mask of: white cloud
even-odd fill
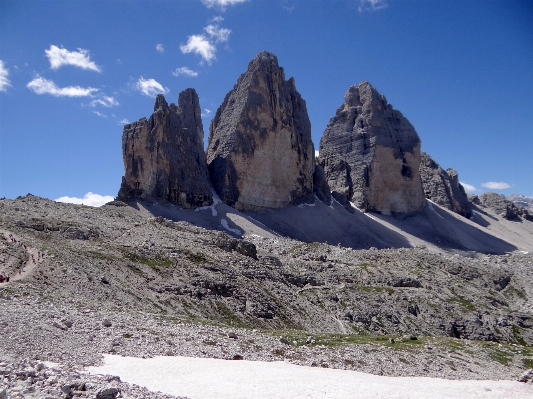
[[[107,116],[106,115],[101,113],[97,111],[93,111],[93,113],[94,113],[98,116],[103,118],[107,118]]]
[[[481,184],[483,185],[481,186],[491,189],[500,190],[510,188],[511,186],[510,184],[503,182],[486,182]]]
[[[175,76],[186,75],[184,76],[194,77],[198,76],[198,73],[192,70],[185,66],[184,67],[178,68],[173,72],[171,73]]]
[[[136,84],[136,88],[144,94],[151,97],[155,97],[158,94],[166,94],[169,90],[153,79],[145,79],[141,76]]]
[[[214,22],[216,23],[221,22],[225,19],[221,16],[215,16],[215,18],[214,16],[210,22]]]
[[[50,94],[57,97],[63,96],[70,97],[84,97],[88,96],[91,97],[93,92],[99,91],[98,89],[89,87],[85,88],[78,86],[69,86],[61,88],[56,85],[53,81],[45,79],[41,77],[37,77],[28,83],[27,86],[30,90],[34,91],[37,94]]]
[[[7,87],[11,85],[9,79],[8,80],[9,71],[5,66],[3,61],[1,59],[0,61],[0,92],[2,91],[6,91]]]
[[[77,204],[81,204],[95,207],[99,207],[109,202],[114,200],[114,197],[110,196],[104,196],[90,192],[89,192],[82,198],[64,196],[57,199],[54,201],[59,202]]]
[[[204,109],[204,113],[201,113],[201,116],[204,117],[208,116],[212,111],[208,109]]]
[[[120,121],[118,123],[123,125],[128,124],[130,124],[130,122],[125,118]]]
[[[78,48],[79,51],[69,51],[64,48],[60,48],[54,45],[51,45],[49,50],[45,50],[45,53],[49,60],[52,69],[57,69],[62,66],[66,65],[70,65],[85,69],[101,72],[100,67],[90,60],[89,51],[84,49]]]
[[[375,11],[383,9],[388,7],[386,0],[360,0],[360,4],[358,8],[359,13],[360,12],[367,11]]]
[[[463,187],[467,193],[471,194],[479,191],[475,186],[468,184],[464,182],[460,182],[460,183]]]
[[[246,0],[201,0],[204,5],[208,8],[216,8],[222,11],[225,11],[226,7],[232,5],[234,5],[248,1]]]
[[[119,102],[113,97],[109,96],[101,96],[103,97],[94,100],[89,104],[90,106],[95,107],[99,105],[109,108],[114,106],[118,106]]]
[[[229,38],[231,31],[230,29],[222,28],[218,28],[220,27],[217,24],[213,25],[209,25],[203,29],[210,35],[210,37],[215,39],[215,43],[220,42],[227,42]]]
[[[315,157],[318,158],[319,156],[319,150],[315,150]]]
[[[215,58],[216,48],[205,36],[200,34],[201,35],[193,35],[189,36],[188,41],[186,45],[181,45],[180,50],[185,54],[193,52],[194,53],[201,56],[204,60],[210,64]]]
[[[156,49],[159,53],[163,54],[165,50],[163,45],[162,44],[158,44],[156,45]]]

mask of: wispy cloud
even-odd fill
[[[136,89],[143,93],[143,94],[154,98],[157,94],[165,94],[169,92],[168,88],[163,87],[160,83],[153,79],[145,79],[141,76],[136,83]]]
[[[156,49],[159,53],[163,54],[165,50],[163,45],[162,44],[158,44],[156,45]]]
[[[212,111],[208,109],[204,109],[204,113],[201,113],[201,117],[205,117],[209,115]]]
[[[503,182],[484,182],[486,183],[482,183],[482,186],[486,188],[497,190],[500,190],[510,188],[511,186],[510,184]]]
[[[97,72],[101,72],[100,67],[90,60],[89,51],[84,49],[78,48],[79,51],[69,51],[64,48],[60,48],[54,45],[51,45],[49,50],[45,50],[45,53],[49,60],[51,69],[57,69],[62,66],[67,65],[75,66],[83,69],[92,70]]]
[[[119,103],[114,97],[108,96],[103,96],[90,102],[90,104],[89,104],[91,107],[102,106],[109,108],[120,105],[119,104]]]
[[[218,9],[223,12],[225,11],[228,6],[235,5],[237,4],[246,2],[248,0],[201,0],[204,5],[208,8],[214,8]]]
[[[171,73],[175,76],[186,75],[184,76],[194,77],[198,76],[198,73],[192,70],[185,66],[184,67],[178,68],[173,72]]]
[[[53,81],[45,79],[41,77],[37,77],[28,83],[27,86],[30,90],[34,91],[37,94],[49,94],[58,97],[64,96],[69,97],[90,97],[93,93],[98,91],[98,89],[89,87],[86,88],[78,86],[69,86],[61,88],[56,85]]]
[[[360,12],[369,11],[375,11],[383,9],[388,7],[386,0],[360,0],[360,4],[358,8],[359,13]]]
[[[221,16],[216,16],[212,18],[210,22],[213,22],[218,23],[224,21],[224,18]]]
[[[125,118],[120,121],[118,123],[122,125],[129,124],[131,123]]]
[[[101,113],[97,111],[93,111],[93,113],[100,117],[104,118],[108,118],[107,117],[106,115]]]
[[[11,86],[10,81],[8,78],[9,74],[9,70],[5,67],[4,63],[1,59],[0,62],[0,91],[6,91],[8,86]]]
[[[180,50],[185,54],[191,53],[191,52],[201,56],[201,58],[209,64],[211,64],[212,60],[215,59],[216,48],[204,35],[200,34],[201,35],[193,35],[189,36],[188,41],[186,45],[181,45]]]
[[[57,199],[54,201],[59,202],[77,204],[81,204],[95,207],[99,207],[109,202],[114,200],[113,196],[104,195],[104,196],[90,192],[89,192],[82,198],[64,196]]]
[[[215,39],[215,43],[220,42],[227,42],[229,38],[231,31],[230,29],[222,28],[219,27],[218,24],[210,24],[203,29],[208,33],[211,38]]]
[[[477,192],[481,191],[479,190],[474,186],[464,182],[460,182],[460,183],[463,187],[467,193],[471,194]]]

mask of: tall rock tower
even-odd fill
[[[285,80],[283,68],[279,67],[277,58],[274,54],[263,51],[250,62],[247,71],[241,75],[233,89],[226,96],[211,123],[207,153],[207,160],[212,184],[223,202],[240,210],[258,210],[268,208],[280,208],[313,199],[314,148],[311,138],[311,128],[305,102],[296,89],[294,79]]]
[[[426,206],[419,170],[420,162],[420,140],[414,128],[401,113],[388,104],[384,96],[379,94],[367,81],[349,88],[345,95],[345,103],[337,110],[336,114],[330,121],[320,141],[320,162],[324,168],[325,174],[334,198],[348,207],[351,201],[357,208],[367,211],[376,211],[385,214],[403,214],[415,212]]]
[[[125,173],[117,198],[122,200],[156,198],[162,198],[182,207],[191,208],[212,204],[212,197],[203,145],[203,128],[198,96],[194,89],[187,89],[179,94],[178,106],[172,104],[168,105],[163,95],[157,95],[153,113],[149,119],[142,118],[136,122],[124,126],[122,146]]]

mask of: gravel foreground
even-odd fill
[[[326,244],[304,243],[286,238],[247,237],[244,241],[180,222],[138,216],[130,207],[108,205],[97,209],[54,202],[27,195],[14,201],[1,200],[0,272],[13,276],[10,284],[0,283],[0,398],[24,398],[171,398],[121,381],[119,377],[86,375],[86,367],[102,365],[104,353],[134,357],[175,356],[237,360],[283,361],[306,366],[352,370],[387,376],[420,376],[466,380],[517,380],[533,366],[531,301],[533,256],[519,253],[504,256],[454,253],[431,254],[423,249],[369,250],[356,251]]]

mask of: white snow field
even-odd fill
[[[465,399],[474,398],[529,399],[533,398],[533,385],[512,381],[468,380],[451,380],[423,377],[387,377],[352,371],[300,366],[284,362],[239,361],[204,358],[176,357],[169,356],[146,359],[109,355],[105,355],[105,365],[88,368],[90,374],[108,374],[120,376],[122,381],[143,386],[151,390],[179,396],[186,396],[192,399],[288,399],[310,398],[361,399],[371,398],[376,399]]]

